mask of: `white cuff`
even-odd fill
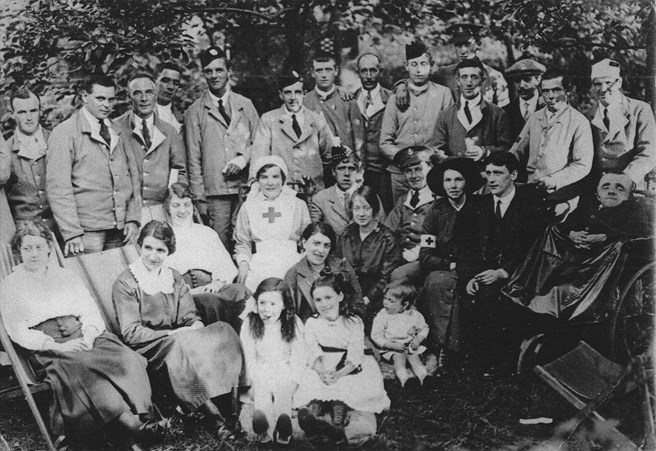
[[[238,155],[238,156],[234,158],[228,162],[228,165],[233,164],[237,166],[242,170],[244,169],[247,164],[247,162],[246,158],[242,155]]]

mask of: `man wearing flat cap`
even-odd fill
[[[476,197],[473,193],[481,187],[483,179],[475,162],[467,158],[451,158],[434,167],[428,174],[427,179],[429,188],[438,198],[433,203],[427,213],[422,226],[419,260],[422,272],[427,275],[420,296],[418,306],[426,316],[430,326],[429,336],[433,345],[439,348],[438,359],[439,366],[444,366],[447,352],[461,351],[461,325],[459,319],[462,309],[459,303],[460,299],[455,296],[457,279],[455,270],[456,266],[455,223],[458,216],[472,208]]]
[[[511,149],[521,162],[526,161],[526,166],[520,165],[520,173],[525,172],[527,183],[536,183],[550,193],[560,190],[564,194],[563,188],[569,187],[570,193],[562,196],[561,202],[555,206],[555,216],[559,217],[577,207],[579,198],[579,187],[575,184],[588,175],[591,169],[593,157],[593,146],[589,120],[568,103],[568,93],[571,89],[571,84],[566,74],[557,69],[549,69],[542,75],[541,90],[546,107],[530,116],[525,126]]]
[[[303,80],[297,71],[292,70],[279,77],[277,81],[280,100],[284,103],[281,107],[268,112],[263,115],[252,146],[252,160],[269,155],[276,155],[284,159],[288,169],[287,184],[299,191],[307,191],[312,186],[318,191],[324,189],[324,177],[329,174],[333,141],[332,134],[324,117],[304,106],[303,101],[305,93]],[[251,167],[250,177],[254,178],[256,174]]]
[[[434,200],[434,196],[427,184],[426,177],[431,167],[430,158],[434,151],[424,146],[412,146],[399,151],[392,162],[401,169],[410,189],[407,194],[399,199],[385,221],[385,225],[393,232],[402,251],[403,260],[400,266],[394,270],[391,276],[391,281],[405,281],[418,284],[421,273],[419,262],[420,241],[424,219]]]
[[[514,85],[517,96],[513,99],[504,108],[509,120],[511,131],[511,136],[514,141],[517,138],[522,130],[526,121],[531,114],[545,107],[538,89],[542,74],[546,71],[545,66],[536,61],[527,58],[516,62],[505,71],[505,75]]]
[[[331,163],[332,173],[336,183],[330,187],[320,191],[314,196],[309,204],[310,217],[313,223],[324,222],[331,225],[336,235],[341,235],[352,219],[349,215],[347,206],[354,191],[359,187],[356,183],[356,175],[360,165],[360,161],[354,151],[343,145],[331,149]],[[385,217],[383,208],[379,208],[379,213],[376,219],[380,222],[384,222]]]
[[[595,153],[593,165],[593,182],[597,180],[601,172],[612,170],[625,172],[641,190],[645,185],[645,176],[656,167],[656,125],[653,113],[647,103],[627,97],[621,91],[622,82],[619,63],[609,59],[605,59],[591,66],[592,92],[598,101],[597,107],[590,112]]]
[[[507,118],[503,109],[484,99],[482,95],[482,87],[486,78],[486,73],[483,65],[477,57],[462,61],[457,65],[456,78],[460,93],[456,104],[450,106],[439,115],[436,126],[436,145],[440,156],[445,157],[452,156],[470,158],[480,163],[481,171],[483,168],[482,160],[494,152],[507,151],[512,143]]]
[[[392,163],[395,156],[401,149],[413,146],[421,146],[434,147],[436,143],[435,127],[439,113],[453,104],[453,97],[448,89],[429,80],[432,63],[432,57],[427,47],[421,42],[413,42],[406,46],[406,69],[409,75],[408,86],[410,102],[408,108],[402,111],[397,107],[394,93],[390,98],[386,106],[381,128],[380,149],[389,164],[387,169],[390,174],[393,200],[394,204],[407,193],[410,188],[399,167]]]
[[[476,57],[481,44],[480,35],[483,27],[479,25],[468,23],[455,23],[447,31],[452,34],[452,42],[455,48],[458,62]],[[486,82],[483,86],[483,96],[486,101],[493,103],[499,107],[503,107],[510,103],[507,83],[502,74],[488,65],[483,65],[487,73]],[[456,78],[456,73],[457,63],[450,65],[438,68],[435,74],[435,78],[436,82],[448,87],[452,91],[454,99],[459,98],[458,86]]]
[[[246,167],[250,160],[250,150],[259,122],[259,117],[251,101],[245,97],[235,93],[229,88],[230,70],[230,62],[223,50],[216,47],[210,47],[201,53],[200,59],[208,90],[189,107],[185,115],[185,132],[187,152],[188,175],[192,192],[197,196],[199,210],[202,216],[210,215],[212,227],[218,234],[227,249],[232,249],[231,243],[233,219],[239,200],[240,188],[247,179]]]

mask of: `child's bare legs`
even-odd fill
[[[422,384],[424,380],[427,375],[427,370],[420,358],[420,354],[407,354],[407,361],[409,362],[412,369]]]
[[[396,375],[400,382],[402,387],[403,387],[409,378],[409,374],[406,368],[406,354],[403,352],[395,352],[392,358],[394,366],[394,370]]]

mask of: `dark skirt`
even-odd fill
[[[200,328],[161,338],[136,351],[148,359],[150,370],[160,377],[164,374],[168,379],[172,389],[182,408],[191,413],[208,400],[230,392],[239,382],[243,366],[243,360],[240,340],[234,329],[228,323],[219,322]]]
[[[35,359],[46,368],[47,381],[51,386],[53,393],[50,409],[51,429],[55,435],[90,435],[125,412],[130,411],[137,415],[152,416],[151,389],[147,372],[147,360],[127,347],[114,335],[108,332],[104,332],[95,340],[93,350],[74,352],[42,351],[34,353]]]
[[[243,311],[246,304],[246,300],[252,296],[251,291],[242,284],[225,284],[218,293],[204,293],[192,296],[198,312],[204,324],[208,325],[220,321],[228,323],[238,332],[242,322],[239,316]]]

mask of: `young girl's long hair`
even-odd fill
[[[287,342],[291,342],[296,336],[295,311],[294,301],[292,297],[290,289],[284,281],[278,278],[272,277],[264,280],[259,284],[254,295],[256,302],[260,295],[266,292],[277,292],[281,294],[283,302],[283,309],[280,317],[282,338]],[[260,317],[258,312],[251,312],[249,315],[249,329],[254,339],[258,340],[262,338],[264,333],[264,323]]]
[[[333,272],[329,266],[326,266],[321,272],[319,278],[315,280],[311,287],[311,295],[318,287],[331,287],[337,294],[344,294],[344,297],[339,306],[339,313],[346,318],[350,319],[356,316],[356,312],[351,301],[353,293],[353,287],[346,280],[344,276],[341,272]]]

